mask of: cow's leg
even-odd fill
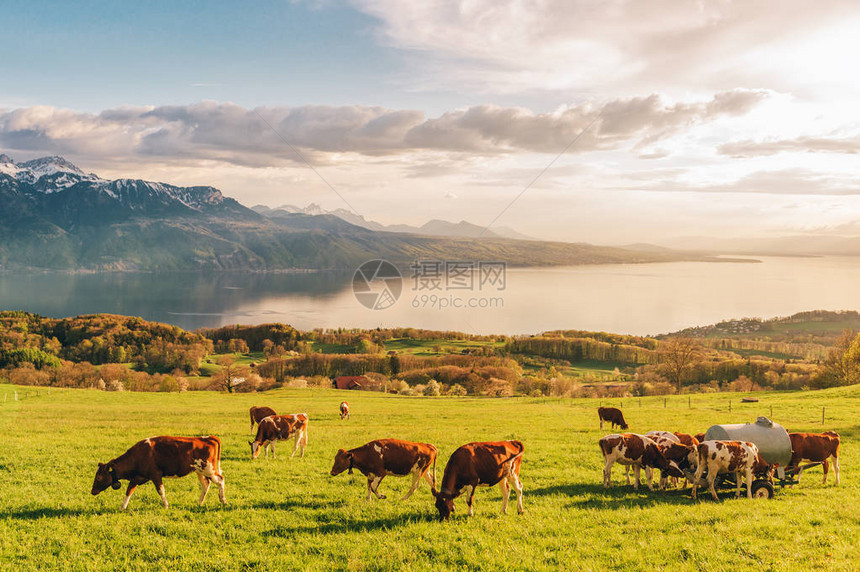
[[[412,470],[413,478],[409,491],[406,494],[401,500],[405,501],[416,491],[420,483],[420,480],[422,476],[422,469],[417,466]],[[426,467],[425,469],[425,473],[426,475]]]
[[[124,499],[120,510],[126,510],[129,503],[130,498],[132,494],[138,485],[134,480],[131,480],[128,485],[125,498]]]
[[[835,484],[838,485],[840,484],[840,472],[839,461],[838,456],[834,455],[833,457],[832,455],[834,469],[835,473]]]
[[[630,476],[630,466],[628,465],[624,465],[625,471],[626,482],[629,487],[631,485]]]
[[[518,514],[524,514],[523,499],[523,487],[518,474],[513,471],[508,478],[517,495],[517,508]]]
[[[823,461],[823,484],[827,485],[826,484],[829,470],[829,461],[826,457]]]
[[[276,458],[275,449],[275,440],[273,440],[269,442],[269,446],[271,447],[271,451],[272,459],[274,459]]]
[[[613,465],[614,461],[607,458],[603,473],[603,483],[605,488],[611,487],[611,469]]]
[[[601,416],[600,421],[600,429],[602,430],[604,427],[604,420]]]
[[[211,484],[211,480],[202,473],[197,473],[200,489],[200,496],[198,502],[199,506],[203,504],[206,497]]]
[[[386,499],[386,495],[378,493],[378,489],[385,475],[381,475],[376,478],[373,485],[373,491],[378,499]]]
[[[371,473],[368,473],[367,478],[367,490],[366,501],[370,502],[372,493],[373,493],[372,484],[376,476]]]
[[[432,469],[430,462],[424,470],[422,476],[426,482],[427,481],[431,488],[431,490],[435,490],[436,485],[434,472],[430,469]]]
[[[646,478],[646,480],[649,490],[653,491],[654,487],[652,482],[653,476],[653,470],[650,466],[646,466],[644,467]]]
[[[640,483],[640,472],[641,468],[639,464],[637,464],[633,466],[634,479],[634,490],[638,490]]]
[[[499,482],[499,486],[502,494],[502,514],[507,514],[507,509],[509,501],[510,493],[510,486],[508,482],[507,477],[505,477]]]
[[[753,477],[752,470],[748,468],[746,476],[747,491],[747,495],[750,500],[752,497],[751,486],[752,488]]]
[[[169,506],[161,476],[156,474],[152,479],[153,484],[158,492],[161,498],[164,508],[168,508]]]
[[[468,502],[468,516],[474,516],[474,497],[476,486],[472,486],[468,499],[467,504]]]
[[[707,479],[708,485],[712,496],[715,501],[719,501],[719,498],[716,493],[715,488],[716,473],[709,475]]]

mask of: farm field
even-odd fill
[[[321,389],[295,389],[233,395],[210,392],[146,393],[64,390],[0,385],[0,568],[80,570],[296,570],[463,570],[572,570],[856,570],[860,559],[860,385],[814,392],[757,393],[760,403],[740,404],[741,394],[693,395],[688,408],[688,396],[611,399],[553,399],[423,398]],[[612,490],[602,488],[602,461],[596,441],[611,430],[598,429],[596,410],[599,404],[621,406],[633,432],[664,429],[696,433],[715,423],[747,422],[768,414],[791,431],[837,430],[842,436],[842,485],[821,485],[821,468],[809,470],[798,488],[779,490],[773,500],[735,500],[729,492],[719,504],[705,498],[693,502],[688,491],[651,492],[623,486],[623,467],[614,467]],[[399,501],[410,480],[387,477],[379,488],[389,499],[365,502],[365,481],[361,474],[329,476],[334,453],[383,436],[435,443],[440,450],[436,476],[441,479],[445,462],[457,446],[470,441],[518,438],[527,447],[521,471],[526,515],[500,514],[501,496],[497,487],[476,492],[476,516],[467,518],[464,497],[449,523],[440,524],[426,483],[406,502]],[[164,482],[170,507],[164,510],[152,485],[138,487],[125,514],[119,511],[124,489],[89,495],[97,463],[117,457],[136,441],[157,434],[221,436],[228,505],[221,507],[214,486],[203,507],[197,507],[198,484],[194,475]],[[311,418],[306,457],[289,459],[292,442],[278,444],[278,459],[250,461],[248,407],[268,404],[281,413],[307,412]],[[343,398],[351,403],[352,419],[341,423],[336,408]]]

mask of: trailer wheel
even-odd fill
[[[752,483],[751,491],[753,498],[770,499],[774,497],[774,488],[772,484],[765,480],[757,480]]]

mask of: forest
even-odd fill
[[[24,312],[0,311],[0,380],[22,385],[93,388],[106,390],[155,391],[213,390],[233,392],[260,391],[277,387],[331,386],[334,377],[361,376],[361,389],[414,395],[555,396],[586,397],[654,395],[693,392],[817,389],[860,382],[860,338],[852,328],[860,319],[855,312],[811,312],[770,320],[747,318],[654,337],[561,329],[528,336],[478,335],[408,328],[376,329],[320,329],[302,331],[285,324],[235,325],[189,332],[170,325],[127,316],[100,314],[52,319]]]

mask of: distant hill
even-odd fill
[[[135,179],[107,180],[82,170],[61,157],[47,157],[18,164],[6,155],[0,155],[0,270],[33,269],[76,270],[196,270],[205,269],[259,271],[299,269],[353,269],[368,259],[383,258],[404,266],[415,260],[501,260],[512,266],[568,265],[607,263],[629,263],[708,259],[695,253],[649,252],[584,244],[516,240],[488,234],[477,240],[460,236],[481,229],[473,224],[431,221],[422,232],[380,232],[318,209],[262,210],[266,216],[244,206],[210,186],[184,187]]]
[[[490,229],[464,221],[457,223],[435,219],[430,221],[419,227],[404,224],[390,225],[384,225],[374,221],[367,220],[362,216],[345,209],[337,209],[330,211],[326,211],[316,204],[311,202],[307,207],[301,208],[290,205],[284,205],[273,209],[263,205],[256,205],[251,209],[267,217],[276,218],[287,214],[332,215],[360,227],[375,231],[405,233],[433,236],[475,238],[481,237],[496,238],[510,238],[520,240],[537,240],[510,228],[503,226],[494,226]]]

